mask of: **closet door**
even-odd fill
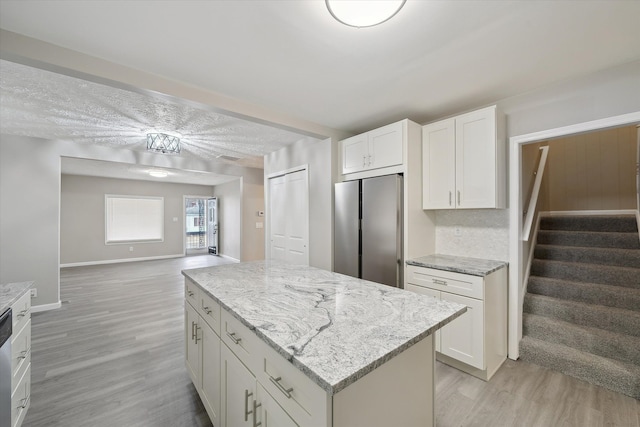
[[[269,226],[269,259],[278,259],[294,264],[308,265],[309,259],[308,241],[309,237],[309,210],[308,177],[307,169],[284,174],[269,179],[269,210],[268,214]]]

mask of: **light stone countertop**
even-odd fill
[[[407,259],[406,264],[416,266],[436,269],[477,276],[484,277],[508,265],[507,262],[501,261],[446,255],[435,254],[408,260]]]
[[[7,309],[16,301],[21,297],[31,288],[34,282],[29,281],[27,282],[20,282],[4,284],[0,284],[0,314],[4,312]]]
[[[197,284],[234,316],[253,331],[264,341],[329,393],[333,395],[467,311],[464,305],[438,300],[411,292],[311,267],[287,264],[275,261],[258,261],[187,270],[181,272]]]

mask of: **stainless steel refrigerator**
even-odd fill
[[[383,176],[344,182],[335,184],[334,271],[340,273],[396,287],[403,288],[403,257],[402,248],[403,212],[402,175],[387,175]]]

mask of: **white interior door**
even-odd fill
[[[282,260],[294,264],[308,265],[309,261],[308,243],[309,229],[309,210],[308,177],[307,170],[305,169],[274,177],[269,179],[269,230],[270,258]]]

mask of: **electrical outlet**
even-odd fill
[[[454,235],[457,236],[461,236],[462,232],[461,233],[461,228],[459,227],[455,227],[454,230]]]
[[[134,249],[133,246],[130,246],[129,249],[130,252],[133,252]]]
[[[30,293],[32,298],[36,298],[37,296],[37,288],[32,288],[31,290],[30,288]]]

